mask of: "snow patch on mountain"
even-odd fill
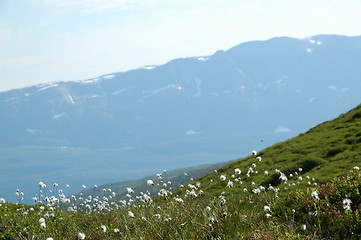
[[[199,56],[201,57],[197,57],[197,60],[202,61],[207,61],[209,59],[208,55],[207,57],[203,56]]]
[[[311,103],[313,102],[318,98],[314,96],[310,98],[309,97],[308,103]]]
[[[40,132],[39,129],[34,129],[26,128],[26,131],[31,134],[35,134]]]
[[[39,88],[38,91],[43,91],[49,88],[56,87],[60,86],[59,85],[54,83],[55,84],[46,84],[45,86],[43,85],[38,85]]]
[[[328,85],[328,89],[334,91],[338,91],[338,87],[334,85],[330,85],[329,87]]]
[[[111,94],[114,96],[124,92],[130,89],[136,87],[134,86],[129,86],[129,87],[115,91],[114,90]]]
[[[187,130],[185,133],[185,135],[196,135],[200,133],[194,130],[190,129],[191,130]]]
[[[53,119],[58,119],[64,116],[65,112],[58,114],[54,114],[52,118]]]
[[[172,89],[178,89],[179,86],[175,84],[172,84],[168,85],[164,87],[148,91],[142,91],[143,94],[145,94],[142,98],[137,101],[139,101],[141,102],[145,99],[158,94],[166,91]]]
[[[151,70],[156,68],[156,65],[149,65],[141,67],[141,69]]]
[[[68,97],[68,101],[69,99],[70,103],[74,105],[75,103],[75,102],[72,96],[69,94]]]
[[[94,78],[92,79],[80,80],[79,82],[83,84],[95,84],[101,81],[100,80],[99,78]]]
[[[102,75],[102,79],[110,79],[115,77],[115,75],[111,74],[103,76]]]
[[[316,41],[312,39],[309,39],[308,42],[312,44],[320,45],[323,43],[320,41]]]
[[[6,102],[9,102],[14,101],[20,99],[17,97],[13,97],[8,99],[3,100],[4,104]]]
[[[199,78],[193,78],[196,84],[196,89],[197,91],[195,95],[194,96],[194,97],[198,97],[202,95],[201,88],[200,89],[202,80]]]
[[[292,131],[288,128],[281,125],[277,127],[273,132],[274,133],[284,133]]]

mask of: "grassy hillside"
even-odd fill
[[[318,183],[323,183],[329,180],[338,174],[353,167],[361,162],[361,104],[359,106],[331,121],[327,121],[292,139],[276,144],[261,151],[256,155],[262,159],[261,163],[253,156],[241,159],[219,169],[218,175],[224,174],[229,177],[234,173],[234,169],[239,168],[243,173],[247,172],[252,163],[257,165],[256,169],[260,174],[254,174],[247,180],[257,182],[261,182],[261,185],[266,186],[270,184],[276,186],[281,183],[278,174],[275,173],[275,169],[279,169],[291,179],[290,174],[297,178],[297,174],[301,176],[308,176],[317,180]],[[210,183],[208,180],[214,178],[214,174],[208,174],[197,180],[202,183],[202,189],[208,193],[219,194],[221,187]],[[300,168],[302,168],[302,173],[293,174]],[[263,175],[265,169],[269,172],[268,176]]]
[[[106,196],[74,197],[63,196],[60,190],[52,192],[60,194],[45,198],[45,186],[39,187],[39,204],[31,206],[7,204],[0,198],[0,239],[180,239],[361,239],[361,233],[361,112],[361,104],[354,109],[334,120],[326,122],[292,139],[272,146],[257,153],[253,151],[251,156],[231,163],[207,174],[184,186],[171,191],[172,184],[167,183],[166,175],[162,174],[154,183],[146,186],[141,193],[129,187],[126,199],[118,201],[115,192],[109,191]],[[156,196],[149,192],[158,191]],[[59,208],[69,210],[62,212]]]

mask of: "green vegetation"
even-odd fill
[[[117,239],[330,239],[361,239],[361,233],[361,155],[361,104],[354,109],[336,119],[322,124],[297,137],[270,147],[258,153],[253,150],[251,156],[231,163],[207,174],[184,186],[171,190],[173,183],[168,182],[164,173],[158,175],[156,180],[148,182],[142,193],[128,187],[126,200],[118,200],[112,189],[104,189],[104,196],[81,197],[67,197],[59,190],[53,192],[59,193],[57,197],[45,197],[46,187],[40,183],[37,199],[38,204],[32,207],[19,204],[8,204],[0,199],[0,239],[85,239]],[[151,194],[156,189],[158,197]],[[189,172],[185,176],[192,177]]]

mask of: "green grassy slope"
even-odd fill
[[[325,122],[296,137],[269,147],[259,152],[257,156],[262,157],[262,164],[257,160],[255,156],[251,156],[241,159],[223,167],[218,170],[217,176],[224,174],[229,177],[234,173],[234,169],[239,168],[243,174],[247,172],[252,163],[259,165],[254,170],[261,174],[253,174],[248,181],[260,182],[266,187],[271,183],[274,187],[280,183],[279,176],[275,172],[276,168],[280,170],[288,176],[293,173],[297,172],[299,168],[302,168],[302,172],[298,173],[300,176],[307,175],[316,180],[320,184],[332,178],[341,172],[351,168],[356,165],[361,163],[361,104],[357,107],[333,120]],[[201,183],[203,190],[208,193],[219,194],[223,187],[210,182],[209,180],[216,177],[214,173],[210,173],[196,180]],[[269,171],[268,177],[263,174],[265,170]]]

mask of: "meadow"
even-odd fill
[[[250,156],[230,163],[197,179],[187,172],[182,174],[189,182],[180,186],[168,179],[167,170],[157,174],[155,180],[149,179],[144,181],[144,189],[135,191],[131,187],[126,187],[127,194],[121,198],[112,189],[96,186],[102,190],[103,195],[89,195],[82,193],[68,197],[65,193],[68,186],[61,186],[57,183],[49,184],[38,182],[38,193],[33,197],[34,205],[22,205],[23,192],[17,190],[18,204],[7,203],[5,199],[0,199],[0,239],[183,239],[361,239],[361,173],[360,169],[361,157],[361,104],[354,109],[331,121],[325,122],[294,138],[274,145],[259,152],[252,150]]]

